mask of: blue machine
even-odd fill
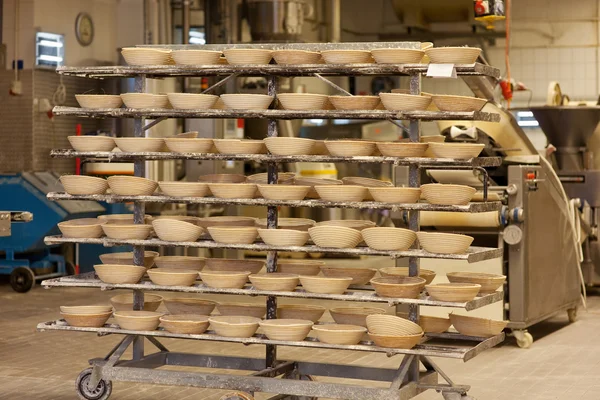
[[[53,191],[63,191],[58,174],[50,172],[38,172],[7,175],[0,175],[0,211],[25,211],[33,214],[33,220],[26,223],[12,223],[10,236],[0,237],[0,254],[5,255],[0,260],[0,275],[10,275],[11,284],[14,290],[20,292],[26,292],[32,288],[35,281],[74,273],[74,267],[65,260],[58,247],[49,247],[44,244],[44,236],[58,234],[57,224],[62,221],[77,218],[94,217],[105,211],[104,207],[97,202],[89,201],[62,201],[52,202],[46,199],[46,194]]]

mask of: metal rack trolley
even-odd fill
[[[100,400],[109,398],[112,390],[111,380],[165,384],[242,391],[223,395],[226,400],[252,399],[255,392],[279,393],[269,399],[312,399],[318,397],[364,400],[372,399],[397,400],[409,399],[428,389],[440,391],[446,400],[471,399],[467,394],[469,386],[456,384],[433,361],[432,356],[468,360],[503,341],[504,333],[490,338],[472,337],[452,333],[426,334],[424,342],[409,350],[376,347],[371,341],[355,345],[329,345],[310,338],[299,342],[269,340],[260,333],[250,338],[230,338],[217,336],[211,331],[198,335],[173,334],[161,329],[154,331],[130,331],[108,324],[101,328],[81,328],[68,326],[64,320],[39,323],[38,330],[92,331],[99,335],[120,334],[125,336],[105,358],[89,360],[92,366],[81,373],[76,382],[79,398]],[[330,65],[320,64],[293,66],[220,65],[216,66],[167,66],[61,67],[57,72],[67,75],[97,78],[112,77],[135,77],[135,91],[144,92],[146,78],[166,76],[227,76],[207,91],[238,75],[258,75],[268,77],[268,94],[277,97],[277,76],[316,76],[328,82],[322,75],[409,75],[411,94],[420,94],[421,76],[427,69],[427,65]],[[484,113],[356,111],[307,111],[270,110],[260,111],[221,110],[148,110],[114,109],[89,110],[55,106],[54,114],[97,118],[112,117],[133,117],[135,137],[142,137],[146,129],[165,118],[268,118],[268,137],[278,136],[277,119],[303,118],[308,116],[322,118],[363,118],[389,120],[410,120],[410,141],[419,141],[421,120],[456,119],[498,121],[499,115]],[[408,304],[410,320],[418,321],[420,305],[474,309],[502,300],[503,292],[498,292],[463,303],[437,301],[423,295],[417,299],[381,298],[363,286],[351,287],[349,292],[340,295],[308,293],[299,289],[293,292],[260,291],[250,287],[239,289],[214,289],[199,283],[191,287],[159,286],[146,281],[136,284],[107,284],[90,274],[46,280],[44,287],[95,287],[103,289],[132,289],[134,294],[134,309],[143,310],[144,290],[261,296],[267,297],[267,319],[276,318],[277,297],[303,298],[386,303],[390,306]],[[244,155],[173,153],[134,153],[78,152],[71,150],[54,150],[51,156],[134,160],[135,176],[144,176],[144,160],[175,159],[230,160],[253,160],[268,163],[268,184],[277,184],[277,162],[319,161],[367,163],[386,163],[409,166],[410,187],[420,186],[419,169],[444,167],[478,169],[500,165],[500,158],[476,158],[469,160],[419,158]],[[134,222],[143,224],[146,202],[208,203],[264,205],[268,207],[268,228],[277,228],[277,206],[400,209],[409,211],[409,228],[419,230],[419,210],[467,212],[482,212],[500,209],[500,202],[471,203],[465,206],[444,206],[424,204],[394,204],[373,202],[329,202],[320,200],[276,201],[261,199],[176,198],[162,195],[148,196],[73,196],[62,193],[49,193],[49,199],[105,200],[111,202],[134,201]],[[144,246],[172,246],[247,249],[267,251],[267,273],[276,271],[277,251],[293,251],[388,256],[394,258],[409,257],[409,275],[418,276],[420,258],[460,259],[474,262],[500,257],[502,249],[471,247],[465,255],[431,254],[417,248],[404,251],[377,251],[364,247],[352,249],[333,249],[314,246],[280,247],[258,243],[247,245],[225,245],[208,240],[193,242],[167,242],[156,239],[141,240],[75,239],[54,236],[46,238],[46,243],[85,242],[108,246],[127,244],[134,246],[134,264],[143,265]],[[276,348],[280,346],[337,349],[384,353],[389,356],[402,355],[402,360],[396,369],[278,360]],[[171,352],[158,341],[162,337],[266,345],[265,359],[193,354]],[[416,43],[345,43],[290,45],[284,47],[320,50],[331,48],[416,47]],[[473,78],[498,78],[499,70],[478,63],[454,66],[458,74]],[[221,373],[195,373],[155,369],[164,365],[206,367],[250,371],[249,375],[233,375]],[[355,384],[314,381],[311,376],[337,377],[389,383],[387,388]],[[156,347],[158,352],[145,354],[144,338]],[[134,347],[131,361],[120,359],[129,346]],[[189,47],[219,49],[240,45]],[[144,118],[154,118],[154,122],[144,126]],[[243,45],[263,48],[276,45]],[[440,376],[446,382],[437,383]]]

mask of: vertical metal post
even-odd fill
[[[134,224],[145,224],[145,203],[141,202],[134,202]],[[136,360],[143,358],[144,354],[144,344],[142,336],[138,336],[134,339],[133,346],[133,359]],[[144,292],[140,290],[133,290],[133,310],[143,310],[144,304]],[[144,265],[144,246],[134,246],[133,250],[134,254],[134,265]],[[134,160],[134,177],[145,177],[145,160]],[[146,79],[145,75],[135,76],[134,92],[145,92],[146,86]],[[134,121],[134,137],[143,137],[145,134],[143,129],[144,123],[144,118],[136,118]]]
[[[269,206],[267,210],[267,225],[268,229],[276,229],[278,224],[278,208],[275,206]],[[277,360],[276,346],[272,345],[266,345],[266,368],[274,367]],[[267,319],[276,319],[277,298],[274,296],[268,296],[267,301]],[[268,180],[268,184],[277,184],[278,180],[278,172],[277,163],[268,163],[267,168]],[[271,251],[267,253],[267,262],[266,267],[268,273],[276,272],[277,264],[277,251]],[[273,76],[268,76],[268,95],[274,96],[276,102],[277,90],[277,78]],[[274,137],[278,136],[278,129],[277,120],[273,119],[269,119],[267,137]]]

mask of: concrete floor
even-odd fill
[[[565,312],[531,329],[536,343],[528,350],[518,349],[511,337],[502,345],[485,353],[466,363],[456,360],[436,359],[456,383],[473,385],[470,394],[479,400],[540,400],[544,399],[583,400],[600,400],[600,341],[596,340],[600,327],[600,297],[589,297],[588,312],[580,311],[579,321],[569,326]],[[75,399],[74,381],[80,371],[87,367],[87,359],[105,355],[120,338],[114,336],[100,337],[87,333],[35,332],[37,323],[59,318],[59,305],[74,305],[80,303],[91,304],[105,302],[114,294],[92,289],[60,289],[44,290],[38,286],[27,294],[16,294],[4,280],[0,282],[0,400]],[[217,400],[222,395],[222,391],[114,382],[112,400],[200,399]],[[400,357],[388,358],[384,355],[325,350],[310,352],[295,348],[280,348],[280,358],[356,364],[383,367],[397,367]],[[248,346],[197,341],[165,340],[166,347],[177,351],[263,357],[263,346]],[[431,392],[418,396],[417,400],[442,399],[442,395]],[[266,396],[256,395],[260,400]]]

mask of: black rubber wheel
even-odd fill
[[[35,274],[30,268],[26,267],[17,267],[11,272],[10,277],[10,283],[13,290],[20,293],[24,293],[29,291],[33,287],[35,283]]]
[[[71,276],[75,275],[75,267],[71,262],[67,261],[65,263],[65,270],[66,276]]]
[[[87,385],[91,377],[92,372],[92,368],[88,368],[81,372],[76,381],[76,392],[80,400],[107,400],[110,396],[112,392],[112,382],[101,379],[96,387],[92,390],[89,389]]]

